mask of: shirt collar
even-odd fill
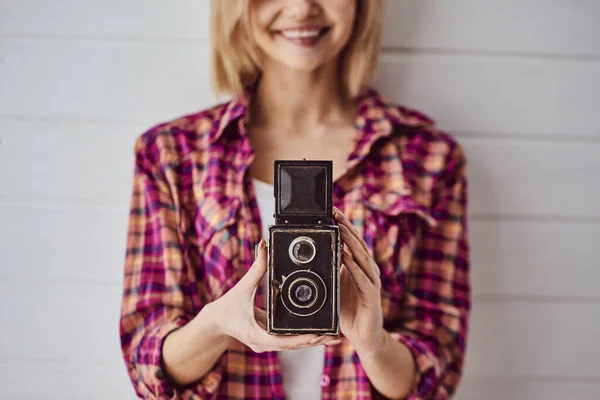
[[[367,156],[376,141],[392,134],[396,129],[426,129],[435,126],[435,121],[415,110],[393,104],[386,99],[376,90],[369,87],[357,100],[356,140],[354,148],[348,159],[344,170],[349,171]],[[415,212],[423,217],[430,223],[434,223],[423,204],[414,197],[414,189],[411,183],[407,180],[402,167],[402,161],[398,159],[388,165],[395,175],[402,178],[377,182],[365,182],[362,190],[365,202],[369,205],[389,214],[395,214],[405,211]],[[220,141],[226,131],[243,138],[245,130],[240,128],[240,124],[245,124],[251,93],[247,91],[219,108],[218,116],[210,132],[209,139],[211,144]]]
[[[373,142],[382,137],[388,136],[393,132],[394,126],[401,125],[414,128],[430,126],[436,123],[426,116],[414,110],[391,104],[376,89],[368,88],[358,99],[357,104],[358,108],[356,126],[360,136],[351,158],[359,160],[368,153]],[[236,121],[246,118],[251,95],[249,91],[245,92],[224,105],[217,121],[210,134],[210,142],[214,143],[220,140],[225,130]]]
[[[218,116],[218,120],[216,124],[213,124],[213,128],[210,132],[210,143],[212,144],[218,142],[227,128],[238,120],[247,118],[247,114],[250,97],[250,91],[246,91],[227,103],[221,108],[221,112]]]

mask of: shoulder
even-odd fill
[[[419,110],[402,105],[386,102],[386,115],[392,125],[392,140],[397,144],[403,164],[405,164],[405,172],[413,171],[421,176],[427,176],[431,178],[444,179],[457,174],[462,174],[466,165],[466,156],[464,148],[455,136],[439,127],[433,117]]]
[[[155,165],[159,165],[167,163],[176,163],[188,157],[193,153],[197,153],[207,149],[210,142],[210,137],[223,115],[230,102],[226,102],[192,113],[182,115],[167,121],[160,122],[144,130],[135,140],[134,147],[136,156],[142,156]]]
[[[433,116],[429,115],[422,111],[403,104],[398,104],[383,97],[378,92],[374,92],[368,98],[366,117],[371,126],[385,124],[384,129],[390,132],[384,148],[386,153],[374,158],[384,163],[387,168],[401,175],[405,186],[415,202],[429,208],[444,188],[451,187],[458,181],[466,183],[466,157],[464,149],[455,136],[439,127]],[[393,160],[399,161],[396,165]]]

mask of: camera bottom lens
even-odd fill
[[[320,276],[312,271],[304,270],[300,270],[294,272],[287,277],[282,287],[282,302],[289,312],[298,316],[309,316],[314,314],[322,308],[326,299],[326,287],[324,282]]]
[[[301,308],[308,308],[312,306],[316,301],[318,297],[319,292],[318,288],[313,280],[301,277],[296,279],[290,284],[289,293],[289,299],[292,304],[296,307]]]
[[[313,289],[311,289],[311,286],[304,284],[300,284],[296,289],[294,294],[297,300],[302,302],[306,302],[310,300],[313,296]]]

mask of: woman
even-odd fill
[[[136,163],[129,229],[120,330],[123,355],[137,395],[148,399],[377,398],[448,399],[455,392],[463,369],[470,304],[469,255],[466,225],[466,193],[465,158],[459,145],[419,112],[388,103],[368,85],[377,63],[380,32],[381,0],[213,0],[213,65],[216,89],[235,95],[232,101],[156,126],[144,133],[136,143]],[[264,330],[264,293],[261,282],[267,268],[263,237],[271,216],[273,164],[274,159],[333,159],[335,219],[345,244],[341,274],[341,336],[271,336]]]

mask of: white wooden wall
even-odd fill
[[[431,114],[465,146],[470,161],[472,266],[474,309],[466,375],[457,398],[461,400],[551,399],[600,399],[600,263],[596,254],[600,231],[600,0],[461,0],[445,1],[389,0],[379,87],[388,97]],[[134,138],[151,125],[214,104],[209,83],[208,0],[0,0],[0,255],[0,398],[33,399],[129,399],[134,398],[119,353],[118,319]]]

